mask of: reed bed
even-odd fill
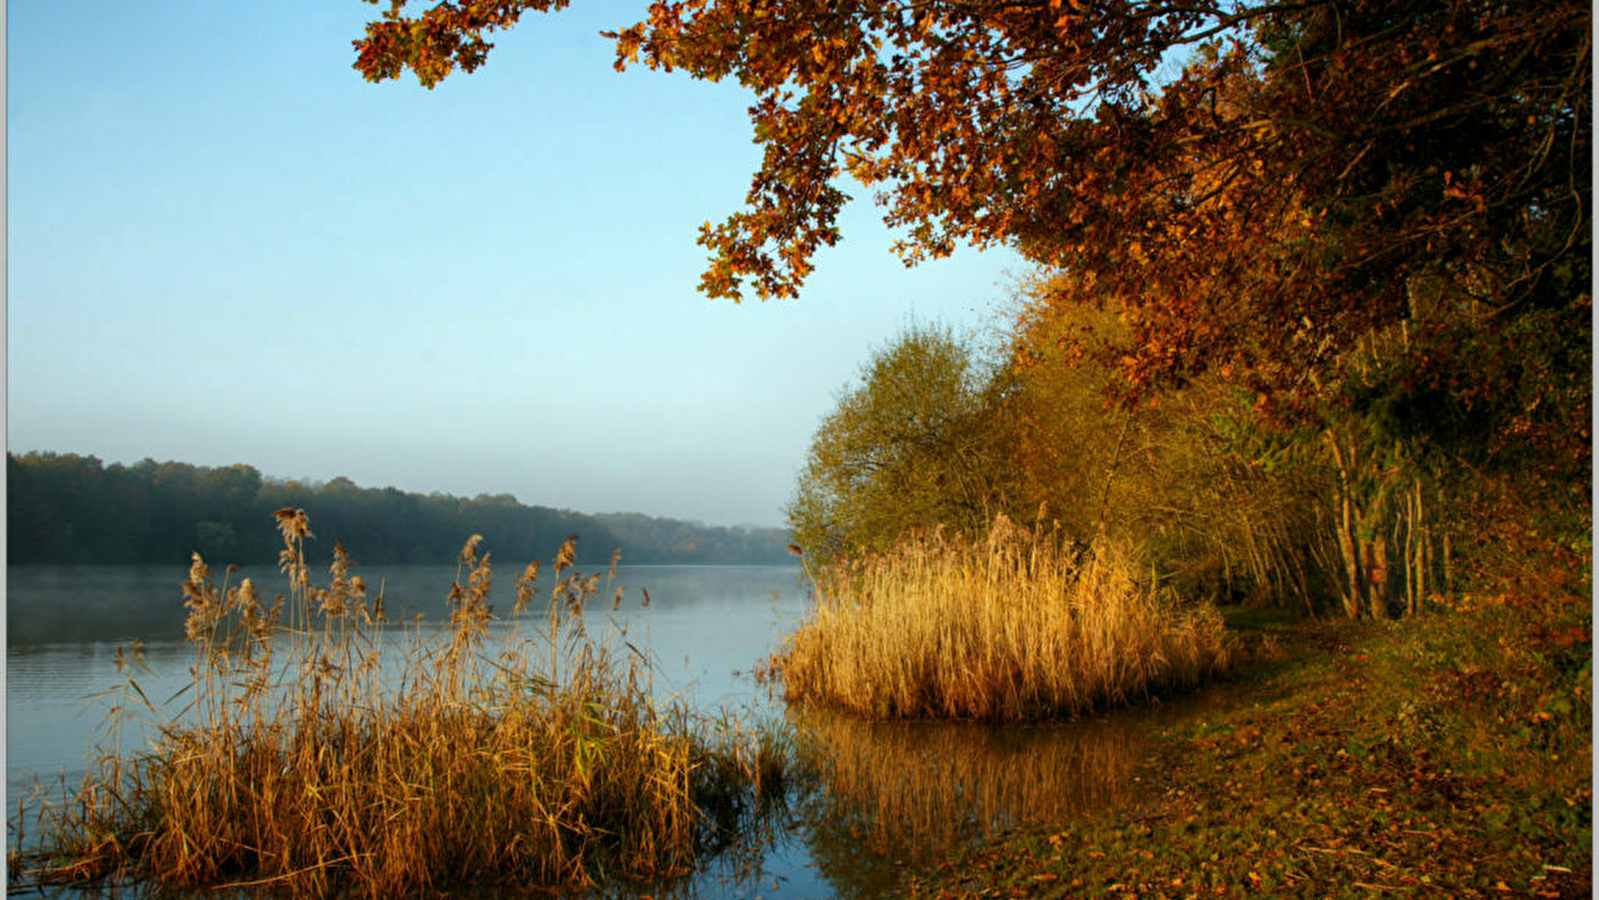
[[[488,602],[494,572],[477,536],[466,543],[449,601],[450,626],[426,635],[421,627],[383,628],[383,595],[371,598],[339,545],[325,586],[313,584],[302,548],[310,527],[302,510],[277,513],[290,594],[266,607],[251,580],[217,585],[197,554],[184,588],[195,661],[182,713],[162,718],[151,751],[126,759],[113,750],[102,754],[80,786],[37,808],[30,819],[41,839],[11,854],[12,879],[35,882],[146,881],[165,888],[264,887],[292,896],[407,896],[470,883],[553,889],[592,886],[602,877],[664,878],[689,872],[700,849],[718,841],[782,791],[784,748],[723,720],[704,720],[679,701],[655,702],[644,655],[622,640],[624,660],[587,634],[582,610],[603,592],[600,577],[574,571],[575,537],[559,550],[541,629],[531,627],[541,565],[535,562],[518,575],[510,622],[495,623]],[[120,708],[155,708],[139,687],[131,667]]]
[[[790,701],[840,709],[869,719],[970,719],[1016,721],[1073,716],[1132,702],[1159,691],[1186,688],[1228,668],[1231,644],[1218,613],[1207,605],[1180,607],[1163,599],[1150,579],[1140,580],[1130,552],[1106,544],[1078,553],[1055,528],[1023,529],[1002,516],[996,519],[985,538],[973,541],[938,534],[911,540],[888,552],[864,556],[811,574],[817,596],[807,618],[770,663]]]

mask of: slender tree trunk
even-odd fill
[[[1306,608],[1306,612],[1312,619],[1316,618],[1314,606],[1311,595],[1311,583],[1304,556],[1298,553],[1290,552],[1286,557],[1289,566],[1294,588]],[[1287,546],[1287,541],[1281,541],[1278,546]]]
[[[1417,537],[1417,525],[1415,519],[1412,494],[1408,491],[1405,496],[1402,511],[1395,524],[1394,533],[1395,548],[1400,550],[1403,580],[1403,596],[1406,615],[1413,615],[1416,603],[1417,580],[1421,576],[1415,564]],[[1403,528],[1403,540],[1399,539],[1401,527]]]
[[[1453,587],[1452,566],[1450,536],[1446,533],[1443,538],[1442,544],[1443,560],[1443,587],[1445,591],[1452,591]]]
[[[1265,586],[1267,579],[1266,566],[1260,554],[1253,524],[1247,512],[1241,514],[1245,547],[1252,577],[1257,590]]]
[[[1367,578],[1367,592],[1368,612],[1373,619],[1383,619],[1388,617],[1389,576],[1388,548],[1386,539],[1380,534],[1364,542],[1362,548]]]
[[[1337,491],[1338,497],[1339,521],[1336,527],[1339,547],[1344,569],[1344,591],[1343,604],[1346,615],[1351,619],[1359,618],[1364,602],[1361,554],[1356,536],[1360,514],[1352,496],[1351,474],[1346,456],[1333,431],[1328,429],[1326,437],[1338,469],[1339,481]]]
[[[1413,567],[1416,573],[1415,588],[1410,599],[1409,614],[1413,616],[1419,613],[1424,599],[1431,587],[1432,574],[1430,562],[1432,537],[1430,524],[1426,518],[1421,480],[1416,480],[1413,496],[1413,521],[1417,537],[1413,553]]]
[[[1095,538],[1102,537],[1107,531],[1109,509],[1108,505],[1111,487],[1122,461],[1122,453],[1134,412],[1130,409],[1125,413],[1119,436],[1108,467],[1101,496],[1097,530]]]

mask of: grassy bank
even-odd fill
[[[910,541],[888,553],[867,556],[813,573],[819,595],[811,613],[774,660],[789,701],[839,709],[868,718],[964,718],[1007,721],[1069,716],[1123,704],[1162,690],[1189,687],[1228,667],[1230,648],[1222,623],[1209,607],[1178,608],[1163,601],[1127,555],[1106,546],[1082,555],[1049,528],[1022,529],[1000,516],[984,540],[972,542],[942,535]]]
[[[618,659],[584,631],[582,608],[597,599],[620,604],[596,576],[573,571],[573,540],[553,560],[554,585],[539,599],[537,563],[518,576],[509,623],[494,624],[488,601],[494,573],[475,536],[461,552],[458,580],[448,600],[450,625],[427,637],[419,628],[383,629],[383,597],[371,597],[339,548],[324,587],[313,583],[302,549],[310,530],[302,512],[279,513],[290,595],[267,607],[250,581],[217,584],[197,554],[184,590],[195,660],[186,711],[162,722],[152,750],[127,759],[108,751],[76,788],[48,801],[13,826],[28,840],[12,844],[12,882],[142,881],[168,888],[264,886],[295,896],[405,896],[483,881],[549,889],[587,886],[602,874],[655,878],[688,872],[700,848],[739,827],[781,784],[781,747],[745,733],[735,723],[703,721],[681,704],[657,705],[641,658]],[[121,703],[149,705],[131,669]],[[522,628],[536,599],[543,629]]]
[[[1211,689],[1221,698],[1203,717],[1159,734],[1139,776],[1150,787],[1146,797],[1107,820],[1069,821],[1017,832],[955,859],[910,887],[916,897],[1244,897],[1585,897],[1591,895],[1591,618],[1586,597],[1572,598],[1563,609],[1530,610],[1500,596],[1459,602],[1454,609],[1398,625],[1301,627],[1276,636],[1280,657],[1237,682]]]

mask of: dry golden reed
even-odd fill
[[[871,719],[944,718],[1014,721],[1076,715],[1131,702],[1159,690],[1189,686],[1227,667],[1231,647],[1219,615],[1208,606],[1179,609],[1161,600],[1151,583],[1138,579],[1129,552],[1105,545],[1079,554],[1054,528],[1021,529],[1001,515],[983,540],[970,541],[939,534],[907,541],[892,551],[860,557],[811,574],[818,595],[808,617],[773,659],[788,700],[839,709]]]
[[[36,809],[31,821],[41,839],[11,854],[12,873],[39,882],[149,881],[166,888],[267,887],[292,896],[416,896],[475,881],[554,889],[592,885],[601,871],[640,878],[688,872],[698,848],[745,817],[782,784],[781,748],[743,731],[701,719],[679,702],[657,704],[649,689],[649,670],[635,652],[624,665],[582,631],[582,608],[598,591],[598,579],[574,573],[576,538],[564,542],[554,561],[557,583],[543,633],[525,634],[513,622],[491,628],[489,559],[475,534],[463,549],[449,602],[450,626],[431,633],[370,627],[381,618],[381,595],[370,604],[342,546],[336,544],[327,587],[312,584],[302,546],[311,533],[303,511],[285,509],[276,515],[284,546],[279,565],[290,581],[290,625],[281,624],[284,601],[264,610],[253,581],[218,587],[198,554],[183,587],[196,659],[183,713],[164,722],[150,752],[126,760],[114,752],[103,753],[79,788]],[[534,563],[517,578],[516,616],[532,602],[540,568]],[[130,673],[123,691],[152,710]]]

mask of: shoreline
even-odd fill
[[[1144,804],[1102,818],[1017,831],[955,856],[907,884],[907,896],[934,898],[1132,896],[1152,898],[1272,896],[1317,897],[1417,896],[1574,898],[1591,896],[1591,705],[1544,702],[1545,709],[1522,710],[1522,689],[1543,690],[1526,671],[1484,696],[1481,661],[1450,655],[1472,633],[1471,624],[1437,616],[1400,624],[1311,623],[1272,633],[1283,642],[1282,655],[1208,689],[1226,697],[1201,719],[1155,730],[1138,772],[1151,789]],[[1581,693],[1584,676],[1566,679]]]

